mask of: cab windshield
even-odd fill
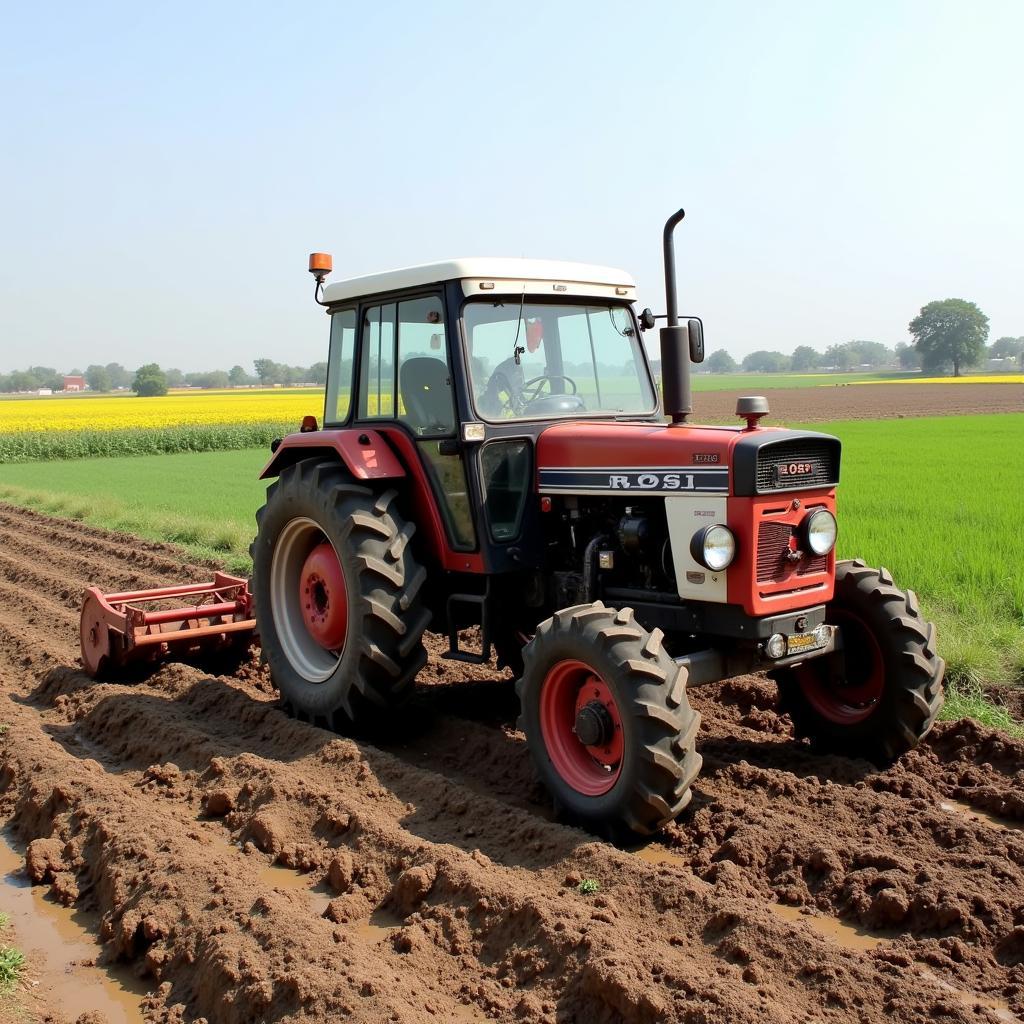
[[[656,402],[634,321],[628,306],[587,303],[560,304],[514,298],[470,301],[463,312],[473,393],[478,414],[489,420],[553,418],[597,414],[620,416],[642,416],[655,412]]]

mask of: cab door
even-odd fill
[[[431,490],[441,514],[450,546],[457,551],[473,551],[477,544],[461,446],[454,442],[457,437],[457,423],[449,349],[442,296],[431,293],[365,306],[362,310],[362,328],[358,419],[366,421],[391,421],[396,427],[386,432],[393,444],[408,458],[414,457],[430,481]],[[381,429],[385,422],[374,423]]]

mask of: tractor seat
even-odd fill
[[[442,360],[430,357],[413,357],[401,364],[400,371],[399,389],[405,409],[405,420],[418,435],[425,435],[451,433],[454,429],[454,414],[450,374],[447,364]]]

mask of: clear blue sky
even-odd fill
[[[517,3],[438,3],[4,4],[0,54],[0,367],[155,361],[187,370],[222,367],[263,355],[302,365],[326,356],[327,323],[312,302],[305,255],[314,248],[334,252],[335,278],[457,255],[528,255],[608,263],[632,270],[644,302],[662,310],[660,232],[665,216],[682,204],[689,214],[678,235],[682,306],[704,317],[709,348],[748,351],[867,338],[895,344],[922,303],[953,296],[975,300],[991,318],[992,336],[1024,334],[1024,80],[1020,60],[1024,4],[1016,0],[826,3]]]

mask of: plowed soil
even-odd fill
[[[864,384],[764,390],[771,410],[769,424],[861,419],[876,419],[1017,412],[1024,412],[1024,384]],[[734,420],[736,397],[758,391],[748,388],[740,391],[697,392],[694,396],[695,422],[729,422]]]
[[[286,718],[255,663],[231,678],[176,664],[130,682],[92,683],[77,666],[77,604],[87,582],[118,590],[201,577],[210,570],[183,563],[175,550],[0,506],[0,676],[5,694],[0,742],[0,809],[14,839],[27,849],[28,871],[54,898],[99,913],[107,957],[125,960],[152,986],[145,1013],[153,1022],[386,1021],[623,1022],[1024,1021],[1024,746],[970,723],[941,724],[922,748],[883,771],[863,761],[816,757],[794,740],[767,681],[752,676],[696,691],[704,766],[690,809],[661,839],[639,850],[620,850],[557,822],[532,776],[509,681],[496,671],[437,660],[423,675],[415,712],[384,739],[347,739]],[[579,893],[581,879],[597,880],[597,893]]]

